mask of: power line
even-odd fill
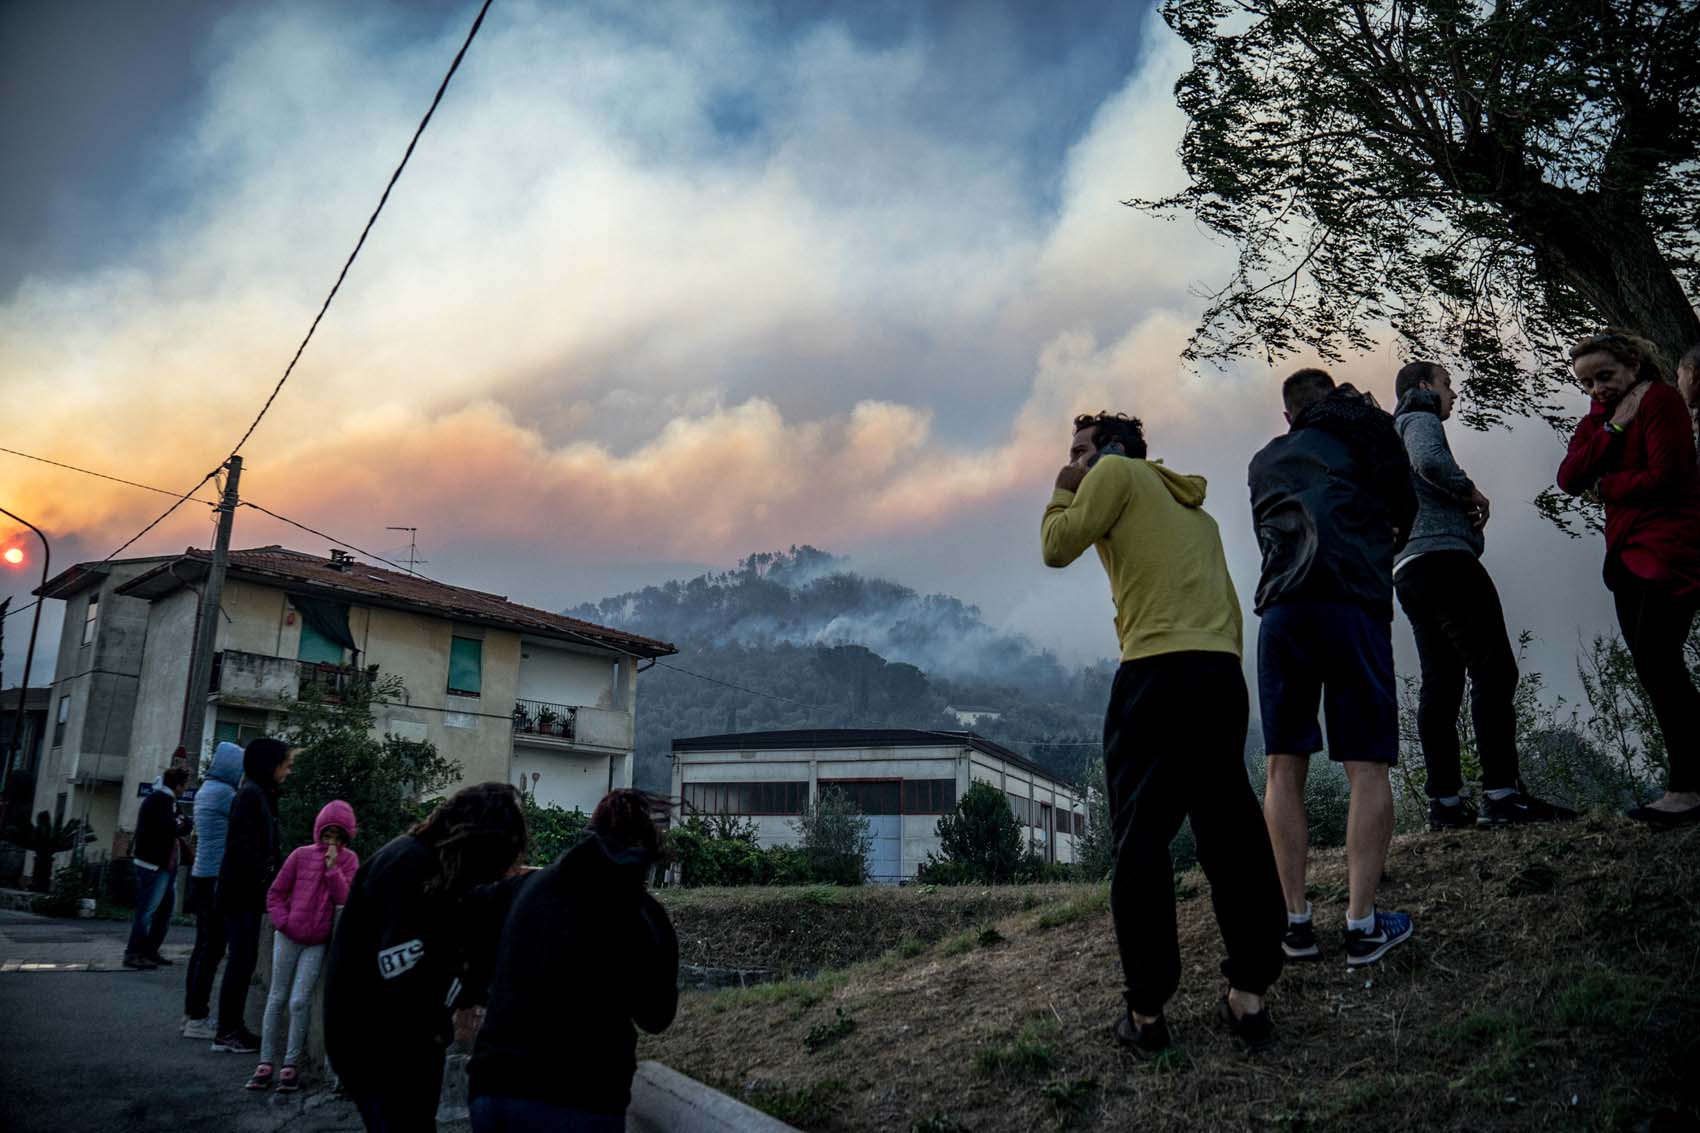
[[[258,413],[224,460],[138,533],[104,558],[103,563],[116,557],[159,525],[210,480],[238,453],[257,428],[288,380],[339,290],[411,156],[479,29],[492,0],[484,0],[467,36],[439,86],[427,111],[415,131],[400,162],[388,182],[376,207],[367,221],[358,240],[294,355]]]
[[[685,669],[679,666],[657,660],[653,663],[658,667],[666,668],[705,681],[766,698],[796,704],[816,711],[825,712],[828,710],[822,706],[751,688]]]
[[[130,480],[6,447],[0,445],[0,452],[105,480],[167,496],[176,497],[177,492]],[[197,498],[197,502],[210,503],[217,502]]]
[[[409,571],[406,566],[366,550],[250,501],[243,500],[239,506],[251,508],[284,523],[367,557],[429,581],[439,582],[417,571]]]
[[[256,429],[287,381],[340,288],[401,175],[481,25],[490,6],[491,0],[485,0],[466,37],[439,86],[427,111],[415,131],[400,162],[397,166],[336,280],[293,357],[257,415],[231,451],[231,455],[237,454]]]

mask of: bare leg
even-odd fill
[[[1392,831],[1394,814],[1388,764],[1378,762],[1346,761],[1344,766],[1350,785],[1350,800],[1347,828],[1347,847],[1349,882],[1348,917],[1359,920],[1370,915],[1375,908],[1375,894],[1381,880]]]
[[[1306,866],[1309,846],[1308,819],[1304,801],[1304,787],[1309,764],[1309,757],[1271,754],[1268,758],[1268,768],[1264,812],[1287,910],[1292,914],[1301,914],[1305,911]]]

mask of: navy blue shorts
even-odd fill
[[[1262,727],[1266,753],[1305,756],[1324,750],[1324,736],[1318,720],[1319,701],[1326,720],[1328,754],[1333,761],[1398,762],[1398,712],[1390,623],[1350,603],[1289,603],[1267,607],[1262,616],[1258,640],[1258,681]]]

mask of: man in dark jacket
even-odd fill
[[[644,880],[659,851],[660,836],[648,812],[650,801],[640,791],[615,790],[598,804],[584,837],[551,866],[477,891],[469,908],[469,997],[489,1003],[468,1069],[474,1133],[490,1128],[623,1129],[636,1062],[636,1027],[656,1034],[672,1023],[677,1007],[678,945],[666,911],[645,889]],[[578,1020],[577,1026],[560,1027],[563,1016]]]
[[[244,780],[232,804],[216,897],[219,909],[224,919],[229,952],[218,1002],[217,1034],[211,1047],[215,1051],[251,1053],[259,1050],[259,1039],[244,1023],[249,988],[257,964],[259,939],[267,892],[281,865],[281,842],[277,814],[277,791],[291,771],[295,751],[279,739],[263,737],[250,741],[244,753]]]
[[[1290,959],[1319,958],[1305,890],[1308,824],[1303,792],[1310,756],[1324,747],[1316,710],[1323,701],[1330,758],[1343,763],[1351,788],[1348,834],[1349,893],[1346,940],[1347,963],[1371,964],[1413,932],[1408,915],[1377,910],[1374,900],[1392,831],[1393,809],[1389,772],[1397,757],[1398,725],[1391,638],[1393,560],[1418,511],[1407,458],[1390,417],[1369,398],[1316,369],[1302,369],[1286,379],[1282,391],[1289,431],[1273,440],[1252,459],[1248,475],[1254,522],[1264,561],[1255,607],[1262,619],[1258,645],[1260,708],[1269,766],[1264,809],[1289,914],[1283,948]]]
[[[159,784],[145,796],[139,809],[132,851],[135,886],[135,906],[132,928],[122,963],[127,967],[146,970],[168,963],[158,954],[170,918],[156,915],[165,903],[168,888],[175,877],[177,839],[187,834],[190,824],[176,813],[176,797],[189,777],[186,768],[174,767],[164,773]]]
[[[1514,701],[1519,674],[1496,587],[1479,560],[1485,548],[1484,529],[1489,517],[1490,503],[1454,459],[1442,423],[1449,418],[1456,396],[1446,367],[1419,360],[1403,367],[1396,377],[1396,426],[1409,457],[1420,508],[1411,535],[1397,556],[1393,575],[1399,601],[1411,623],[1420,660],[1421,680],[1417,725],[1425,762],[1430,830],[1574,819],[1575,813],[1524,793],[1520,779]],[[1470,682],[1472,720],[1481,762],[1483,800],[1479,816],[1461,799],[1462,777],[1458,722],[1467,674]]]

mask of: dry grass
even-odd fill
[[[1700,997],[1691,986],[1700,964],[1700,830],[1656,836],[1615,819],[1591,819],[1569,827],[1402,837],[1390,856],[1382,903],[1414,915],[1418,936],[1368,972],[1346,970],[1340,950],[1344,863],[1338,851],[1318,853],[1312,876],[1325,962],[1289,966],[1270,998],[1283,1041],[1276,1052],[1255,1058],[1237,1052],[1209,1021],[1219,989],[1219,944],[1202,878],[1188,877],[1180,918],[1185,976],[1168,1014],[1181,1050],[1156,1064],[1135,1063],[1108,1036],[1120,1001],[1119,969],[1107,911],[1091,888],[1051,889],[1031,909],[1016,905],[995,922],[1000,939],[947,954],[945,948],[905,949],[810,980],[733,992],[688,994],[673,1028],[641,1051],[809,1130],[1008,1131],[1042,1129],[1351,1128],[1693,1128],[1700,1119]],[[885,892],[872,900],[926,904],[935,894]]]

